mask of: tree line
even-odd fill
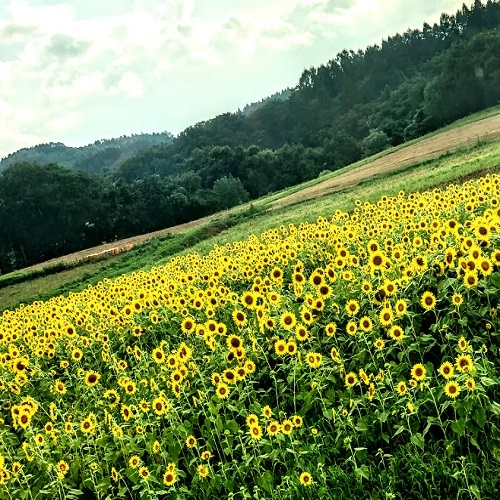
[[[464,6],[453,16],[443,13],[439,23],[398,34],[362,51],[342,51],[326,64],[304,70],[295,88],[275,99],[268,99],[244,112],[226,113],[187,128],[176,137],[148,138],[155,142],[108,167],[110,159],[119,157],[119,144],[105,144],[85,168],[78,168],[78,162],[54,164],[52,157],[39,154],[35,159],[24,153],[23,162],[9,165],[0,175],[0,270],[4,272],[93,245],[185,222],[318,176],[326,170],[332,171],[382,150],[425,134],[457,119],[500,102],[500,2],[489,0],[484,4],[478,0],[470,7]]]

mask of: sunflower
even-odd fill
[[[308,472],[302,472],[299,479],[301,484],[304,486],[307,486],[311,485],[312,481],[312,477],[310,473]]]
[[[444,390],[446,395],[453,399],[457,397],[459,395],[460,391],[460,386],[454,381],[449,381],[445,386]]]
[[[189,435],[186,439],[186,445],[188,448],[192,448],[196,447],[197,443],[197,442],[196,438],[192,435]]]
[[[477,272],[468,272],[464,274],[463,282],[466,288],[473,288],[478,283],[478,279]]]
[[[331,337],[335,335],[336,331],[337,328],[335,323],[334,322],[330,322],[332,323],[327,324],[325,328],[325,333],[326,331],[327,336]]]
[[[465,382],[467,390],[472,391],[474,391],[476,386],[475,380],[474,379],[469,377]]]
[[[405,300],[404,299],[400,299],[396,301],[395,306],[394,308],[397,316],[402,316],[406,314],[407,308],[407,304]]]
[[[158,397],[153,400],[152,404],[152,408],[155,414],[158,415],[162,415],[166,412],[168,411],[168,403],[166,403],[165,399],[161,397]]]
[[[353,387],[356,383],[358,379],[357,380],[357,375],[353,372],[349,372],[345,377],[345,383],[347,387]]]
[[[373,383],[371,383],[369,384],[368,395],[368,399],[371,401],[373,398],[375,394],[375,387]]]
[[[309,278],[309,282],[313,287],[317,289],[325,283],[322,271],[316,270],[311,274]]]
[[[325,299],[329,298],[332,294],[332,290],[330,286],[326,284],[322,284],[318,289],[318,294],[321,299]]]
[[[209,473],[209,469],[204,465],[200,464],[197,468],[198,475],[202,478],[206,478],[207,477]]]
[[[293,338],[288,340],[286,348],[288,354],[293,356],[294,355],[296,354],[297,350],[297,345],[294,339]]]
[[[371,331],[373,327],[373,323],[371,319],[367,316],[363,316],[360,320],[359,323],[359,327],[365,332],[369,332]]]
[[[290,435],[292,433],[293,429],[293,423],[291,420],[285,419],[281,425],[281,429],[282,433],[286,435]]]
[[[237,327],[241,329],[246,324],[247,320],[245,313],[241,310],[235,309],[232,313],[232,317]]]
[[[14,476],[17,476],[21,471],[23,466],[22,465],[20,462],[13,462],[12,467],[12,472]]]
[[[217,385],[216,392],[217,396],[221,399],[226,399],[229,395],[229,390],[228,385],[222,382]]]
[[[54,388],[55,392],[56,392],[59,394],[64,395],[67,391],[65,384],[62,381],[58,380],[55,383]]]
[[[259,440],[261,439],[263,434],[262,432],[262,428],[258,425],[254,425],[249,428],[249,433],[253,440]]]
[[[130,395],[134,394],[136,391],[136,385],[133,381],[129,381],[125,384],[124,388],[126,393]]]
[[[491,257],[490,255],[491,260],[497,267],[500,266],[500,250],[495,250],[497,251],[492,252]]]
[[[134,468],[134,469],[138,467],[140,465],[141,461],[140,457],[136,455],[133,456],[129,458],[129,467]]]
[[[20,374],[25,372],[27,368],[29,363],[29,359],[25,357],[19,357],[21,358],[14,359],[12,363],[12,368],[14,372],[15,373]]]
[[[271,279],[272,279],[278,283],[281,284],[283,280],[283,273],[282,269],[278,267],[274,267],[271,272],[270,275]]]
[[[267,405],[263,408],[262,412],[262,416],[267,419],[271,417],[273,413],[271,407]]]
[[[479,261],[479,269],[483,275],[484,276],[489,276],[493,271],[493,264],[488,258],[484,257]]]
[[[291,420],[292,420],[294,427],[299,428],[303,425],[303,419],[301,416],[297,415],[293,416]]]
[[[69,466],[67,462],[63,460],[61,460],[56,464],[56,468],[59,479],[63,479],[69,470]]]
[[[18,424],[24,429],[25,429],[30,425],[32,416],[30,414],[23,412],[22,414],[18,416]]]
[[[452,377],[454,372],[454,368],[452,364],[449,362],[445,362],[443,363],[442,363],[439,369],[439,371],[444,378],[448,379]]]
[[[291,330],[296,324],[296,319],[295,315],[291,312],[283,312],[280,318],[280,325],[286,330]]]
[[[246,417],[246,425],[250,427],[253,426],[258,425],[258,419],[257,415],[253,414],[251,414]]]
[[[349,321],[346,326],[346,330],[349,335],[353,336],[355,335],[357,330],[357,326],[356,322],[352,321]]]
[[[414,380],[419,381],[424,380],[426,375],[426,369],[423,364],[418,363],[414,365],[411,371],[411,374]]]
[[[276,435],[280,432],[281,426],[278,421],[273,421],[269,423],[267,427],[267,431],[270,436],[274,436]]]
[[[424,309],[428,311],[433,310],[436,304],[436,298],[432,292],[426,291],[422,296],[420,301],[421,305]]]
[[[300,341],[304,341],[308,339],[310,335],[308,330],[302,324],[298,324],[295,329],[295,334],[296,338]]]
[[[397,341],[401,341],[404,336],[404,331],[401,327],[397,325],[393,325],[390,329],[389,332],[389,336],[393,339]]]
[[[385,347],[385,343],[381,338],[377,338],[374,342],[374,346],[377,350],[381,350]]]
[[[127,405],[123,404],[122,403],[120,412],[124,420],[126,421],[130,420],[133,416],[133,414],[130,407]]]
[[[308,352],[306,355],[306,361],[308,365],[312,368],[317,368],[321,365],[322,361],[322,357],[321,354],[313,352]]]
[[[87,372],[85,376],[85,384],[90,387],[94,387],[98,383],[100,378],[100,374],[92,370],[88,372]]]
[[[464,354],[460,355],[456,358],[455,363],[457,370],[462,373],[469,373],[473,367],[473,363],[471,357],[468,355],[462,355]]]
[[[223,371],[222,375],[223,381],[229,384],[236,384],[237,380],[237,376],[235,371],[231,369],[227,369]]]
[[[455,306],[460,306],[463,302],[463,298],[462,294],[458,293],[454,293],[451,300],[452,302]]]
[[[212,453],[208,450],[201,452],[201,459],[204,460],[208,460],[212,457]]]
[[[155,362],[159,364],[163,363],[165,360],[165,355],[164,351],[160,348],[155,348],[152,352],[152,357]]]
[[[226,340],[227,345],[230,350],[234,351],[242,347],[243,343],[243,341],[240,336],[234,335],[230,335]]]
[[[276,325],[276,323],[274,319],[272,318],[267,318],[265,321],[265,328],[268,330],[272,331],[275,329]]]
[[[466,340],[463,336],[461,336],[458,342],[458,346],[461,352],[463,352],[467,350],[468,346],[468,344]]]
[[[150,474],[150,472],[147,466],[143,466],[139,468],[139,475],[143,480],[147,480],[149,478]]]
[[[368,264],[372,273],[373,273],[373,271],[382,269],[384,265],[385,261],[384,254],[380,251],[378,250],[372,253],[371,253],[369,257]]]
[[[245,363],[245,367],[246,373],[252,373],[255,371],[256,367],[255,363],[251,360],[247,360]]]
[[[188,334],[191,333],[195,331],[196,325],[195,321],[190,317],[185,317],[187,318],[184,318],[181,324],[181,329],[184,333]]]
[[[405,382],[404,381],[400,381],[397,386],[397,392],[399,396],[401,396],[405,395],[407,391],[407,387]]]
[[[178,383],[180,383],[182,380],[184,378],[182,373],[181,370],[175,370],[171,373],[171,377],[170,377],[173,384]]]
[[[397,289],[397,284],[394,282],[389,280],[385,282],[385,289],[388,296],[390,296],[396,293]]]
[[[353,299],[347,302],[345,306],[345,309],[349,317],[350,316],[355,316],[360,309],[360,307],[359,302]]]
[[[367,385],[369,384],[369,378],[367,374],[366,373],[362,367],[359,371],[359,375],[361,380]]]
[[[251,292],[245,292],[241,297],[241,302],[243,306],[249,309],[254,309],[256,305],[256,294]]]
[[[370,294],[373,288],[371,283],[367,281],[364,281],[361,286],[362,291],[366,294]]]
[[[274,348],[275,352],[278,356],[283,356],[287,351],[287,343],[284,339],[280,339],[275,342]]]
[[[301,318],[303,322],[307,325],[311,325],[314,321],[314,317],[312,313],[308,308],[305,307],[301,309]]]
[[[95,425],[90,415],[89,415],[81,422],[80,426],[80,430],[85,434],[93,434],[95,430]]]
[[[176,482],[177,478],[177,477],[174,471],[171,471],[167,469],[163,477],[163,481],[166,486],[170,486],[174,484]]]
[[[379,319],[382,326],[388,326],[392,324],[393,318],[393,313],[391,308],[389,307],[383,307],[379,314]]]
[[[81,350],[77,348],[72,351],[72,359],[75,361],[80,361],[82,358],[83,354]]]
[[[302,286],[305,282],[305,277],[303,273],[299,272],[296,272],[292,274],[292,283],[294,287],[299,286],[297,287],[302,287]]]
[[[114,468],[116,467],[112,467],[111,474],[111,479],[115,482],[117,482],[119,479],[120,475],[116,469]]]

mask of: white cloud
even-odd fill
[[[121,92],[127,97],[136,99],[142,97],[144,93],[144,88],[142,80],[134,73],[128,70],[121,78],[117,88]]]
[[[101,3],[97,0],[12,0],[0,6],[0,156],[26,145],[33,145],[32,140],[81,142],[100,138],[99,134],[116,135],[134,131],[137,113],[143,117],[142,130],[149,122],[151,127],[176,132],[197,121],[262,98],[297,81],[303,68],[325,62],[343,48],[361,48],[409,26],[419,27],[426,18],[437,21],[442,10],[454,13],[462,1],[448,0],[417,2],[413,0],[311,0],[109,0]]]

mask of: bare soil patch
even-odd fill
[[[471,146],[479,141],[483,141],[500,137],[500,114],[449,130],[407,146],[348,172],[339,175],[275,201],[271,204],[272,208],[279,208],[291,204],[297,203],[345,189],[356,185],[360,182],[376,175],[396,170],[406,166],[437,157],[447,152],[453,151],[463,147]]]
[[[375,175],[382,174],[419,162],[436,157],[447,152],[472,145],[482,140],[487,140],[500,137],[500,113],[487,118],[446,131],[403,148],[355,169],[292,194],[271,203],[271,208],[280,208],[287,205],[297,203],[338,191],[355,185]],[[24,272],[40,269],[62,263],[68,264],[88,259],[90,255],[117,248],[144,243],[151,239],[179,233],[204,226],[211,221],[224,217],[230,213],[242,209],[237,208],[216,214],[183,224],[105,244],[70,254],[20,270]]]

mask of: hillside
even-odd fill
[[[164,132],[151,134],[138,134],[111,139],[97,140],[92,144],[80,147],[70,147],[60,143],[41,144],[36,146],[19,150],[0,160],[0,171],[15,163],[26,162],[34,162],[42,164],[56,163],[76,171],[80,171],[95,175],[99,175],[109,171],[113,171],[120,164],[140,151],[159,144],[169,144],[173,139],[172,133]]]
[[[496,105],[500,100],[500,1],[476,2],[470,7],[464,6],[453,15],[443,13],[438,23],[398,34],[358,52],[344,50],[322,66],[305,69],[294,89],[250,106],[246,112],[227,113],[189,127],[173,138],[167,133],[167,141],[160,140],[162,135],[144,136],[148,140],[159,139],[159,144],[143,149],[140,141],[133,147],[142,148],[126,158],[115,143],[98,142],[91,156],[75,161],[73,150],[58,143],[35,148],[36,163],[24,149],[16,158],[29,160],[8,165],[0,174],[0,268],[4,273],[32,265],[109,241],[119,240],[190,222],[333,172],[391,147],[397,147],[469,115]],[[94,175],[105,170],[105,175]]]
[[[0,318],[0,410],[2,442],[0,453],[0,497],[48,500],[120,498],[135,500],[234,498],[312,499],[323,498],[374,500],[417,498],[493,498],[500,485],[498,462],[500,455],[499,300],[500,272],[499,209],[500,174],[491,172],[480,174],[476,164],[475,178],[442,186],[406,192],[382,182],[382,194],[369,201],[365,196],[378,180],[368,182],[360,198],[350,196],[348,204],[314,220],[284,225],[281,211],[267,230],[211,247],[208,253],[189,252],[139,271],[117,275],[71,293],[3,312]],[[480,143],[467,149],[471,165],[486,148]],[[419,173],[439,166],[422,164]],[[498,167],[498,141],[493,144]]]
[[[420,140],[361,165],[345,171],[292,193],[269,202],[269,209],[276,209],[336,192],[369,180],[373,180],[378,175],[383,175],[443,154],[449,152],[475,144],[479,141],[484,141],[500,138],[500,109],[492,116],[468,123]],[[95,254],[101,254],[114,248],[123,248],[130,245],[135,246],[159,237],[181,233],[204,226],[211,221],[223,218],[229,214],[246,209],[247,205],[243,205],[227,211],[221,212],[186,223],[97,246],[63,256],[23,269],[24,273],[62,264],[71,264],[88,259]]]

